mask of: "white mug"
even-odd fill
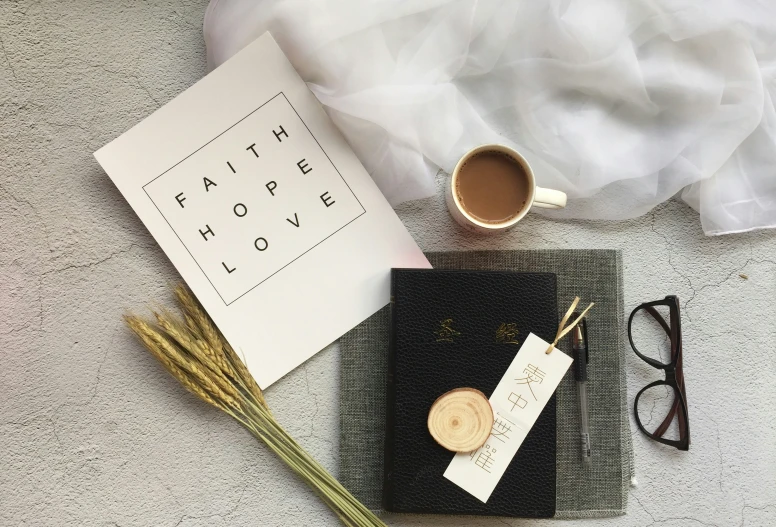
[[[567,199],[566,193],[560,191],[538,187],[534,173],[528,162],[516,151],[506,146],[497,144],[486,144],[472,149],[463,156],[456,165],[451,176],[448,180],[446,192],[446,198],[448,209],[455,220],[466,229],[474,232],[487,234],[501,232],[517,224],[528,212],[532,206],[543,208],[557,209],[565,207]],[[529,194],[526,203],[518,214],[501,223],[492,223],[484,222],[474,217],[464,209],[455,191],[458,175],[465,162],[478,153],[496,151],[507,155],[521,165],[528,179],[529,187]]]

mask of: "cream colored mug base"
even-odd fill
[[[528,162],[516,151],[503,145],[489,144],[474,148],[461,157],[446,185],[446,200],[449,211],[456,222],[469,231],[487,234],[501,232],[517,224],[529,211],[533,207],[557,209],[565,207],[567,199],[566,193],[560,191],[536,186],[534,173]],[[519,214],[505,222],[499,223],[490,223],[479,220],[464,210],[454,190],[458,175],[463,164],[474,155],[486,151],[497,151],[508,155],[522,165],[529,179],[529,194],[527,202]]]

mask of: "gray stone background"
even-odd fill
[[[140,347],[121,324],[121,315],[154,302],[170,304],[169,285],[178,279],[176,271],[93,158],[91,153],[135,124],[206,74],[201,23],[205,0],[139,2],[85,1],[53,2],[4,0],[0,2],[0,437],[0,526],[62,525],[117,526],[337,525],[337,520],[275,457],[227,417],[189,397]],[[685,364],[693,442],[691,452],[677,452],[633,434],[639,485],[631,490],[628,516],[598,521],[571,521],[566,525],[643,526],[776,526],[776,289],[776,239],[771,231],[709,239],[702,235],[697,214],[676,200],[667,203],[645,216],[628,222],[563,222],[532,216],[502,238],[467,237],[452,224],[440,196],[400,206],[398,213],[424,250],[452,250],[468,248],[621,248],[625,256],[626,312],[639,303],[676,293],[683,301]],[[281,422],[326,466],[336,470],[338,422],[338,348],[334,344],[267,390],[269,400]],[[395,526],[447,525],[552,525],[551,521],[391,516],[385,521]],[[629,356],[629,397],[657,375]]]

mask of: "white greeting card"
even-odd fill
[[[133,128],[94,154],[170,259],[263,388],[271,384],[385,305],[389,299],[389,272],[392,267],[430,267],[422,253],[327,115],[268,33]]]

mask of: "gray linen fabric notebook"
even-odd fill
[[[540,251],[488,251],[427,253],[433,268],[500,270],[532,272],[551,272],[557,274],[559,319],[576,296],[580,296],[582,306],[591,301],[597,303],[588,316],[589,350],[589,402],[593,467],[585,471],[581,461],[576,388],[571,374],[567,374],[557,390],[557,452],[556,519],[605,517],[626,514],[628,486],[633,473],[633,456],[627,408],[625,372],[622,269],[621,252],[613,250],[544,250]],[[389,308],[386,307],[343,336],[340,341],[341,359],[339,479],[346,488],[372,510],[381,510],[386,397],[386,373],[389,336]],[[569,353],[569,342],[565,339],[560,348]]]

